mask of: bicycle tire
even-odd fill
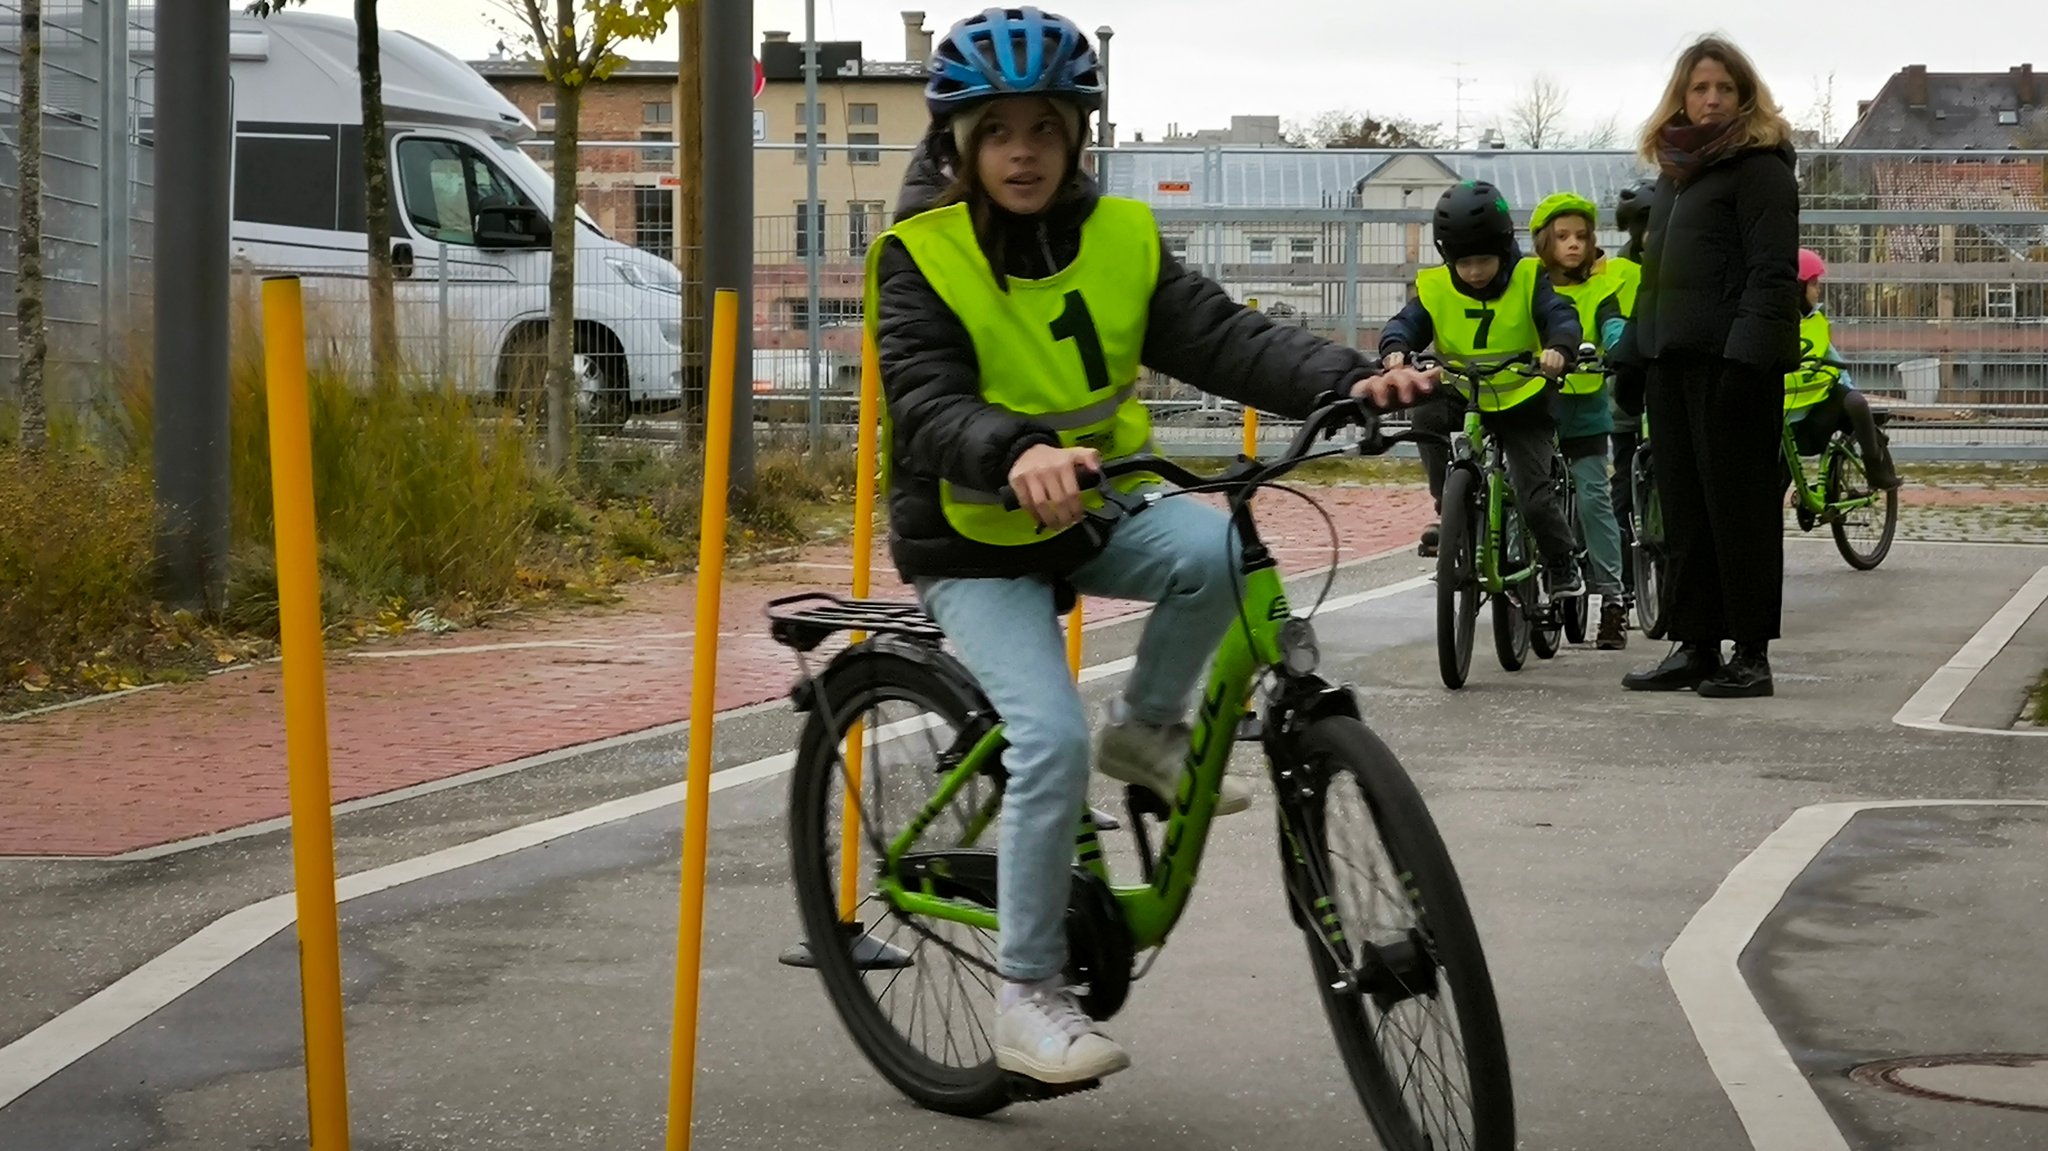
[[[1664,638],[1668,624],[1668,603],[1669,585],[1660,502],[1654,481],[1653,459],[1648,442],[1638,446],[1632,468],[1634,489],[1631,500],[1634,519],[1633,570],[1632,575],[1637,612],[1645,637],[1654,640]]]
[[[977,689],[935,669],[929,663],[885,651],[873,650],[842,658],[823,674],[814,707],[805,725],[791,781],[788,816],[792,872],[805,940],[828,997],[853,1042],[881,1076],[919,1107],[961,1117],[984,1117],[1008,1105],[1013,1099],[1005,1074],[996,1066],[992,1044],[986,1058],[974,1067],[950,1068],[917,1051],[884,1014],[842,931],[838,894],[838,853],[826,831],[837,817],[832,798],[845,790],[845,778],[837,767],[846,730],[879,702],[899,699],[964,731],[977,710],[986,708]],[[896,916],[877,900],[871,903],[886,922]],[[863,937],[877,940],[878,922]]]
[[[1556,605],[1557,627],[1536,628],[1532,633],[1532,648],[1539,659],[1548,660],[1556,657],[1564,642],[1575,644],[1583,643],[1587,635],[1590,594],[1562,598]],[[1553,456],[1553,482],[1557,488],[1565,517],[1572,533],[1575,554],[1583,556],[1586,551],[1583,525],[1580,519],[1576,487],[1567,463],[1561,455]],[[1589,565],[1580,560],[1581,574],[1591,588]]]
[[[1838,551],[1851,567],[1860,571],[1870,571],[1880,566],[1889,553],[1895,536],[1898,516],[1898,491],[1895,487],[1882,493],[1883,525],[1878,541],[1867,551],[1857,546],[1849,537],[1847,524],[1838,518],[1829,525]],[[1826,502],[1833,504],[1843,499],[1850,486],[1846,472],[1850,461],[1854,460],[1858,476],[1862,481],[1857,491],[1869,491],[1869,482],[1860,458],[1845,449],[1836,449],[1829,456],[1824,489]]]
[[[1443,490],[1437,562],[1437,641],[1440,675],[1447,688],[1461,689],[1469,675],[1480,595],[1475,564],[1478,529],[1473,515],[1475,504],[1473,489],[1475,474],[1469,467],[1453,467],[1446,476]]]
[[[1371,989],[1345,989],[1349,979],[1314,917],[1299,918],[1320,996],[1344,1065],[1382,1145],[1392,1151],[1463,1147],[1476,1151],[1508,1151],[1516,1144],[1512,1078],[1497,1000],[1478,931],[1449,853],[1420,794],[1392,751],[1361,721],[1335,715],[1312,722],[1293,745],[1303,766],[1314,774],[1313,798],[1296,809],[1306,825],[1304,850],[1327,849],[1330,796],[1346,775],[1354,781],[1389,865],[1387,877],[1412,915],[1411,926],[1390,944],[1385,932],[1370,940],[1388,964],[1374,972],[1406,995],[1392,1009],[1414,1004],[1440,1005],[1446,990],[1451,996],[1457,1044],[1465,1059],[1463,1091],[1435,1092],[1395,1080],[1380,1041],[1388,1029],[1405,1041],[1402,1029],[1373,1025],[1375,1010],[1384,1022],[1388,1011]],[[1312,901],[1336,915],[1344,943],[1369,940],[1369,931],[1345,920],[1336,884],[1315,878],[1313,867],[1329,876],[1330,858],[1290,863],[1295,881],[1330,902]],[[1459,1098],[1470,1101],[1471,1129],[1461,1141],[1429,1118],[1428,1103]],[[1344,966],[1361,968],[1359,952],[1351,949]],[[1414,1071],[1418,1059],[1391,1061]],[[1415,994],[1427,973],[1428,994]],[[1283,848],[1283,860],[1297,858]]]
[[[1492,597],[1493,636],[1497,660],[1505,671],[1518,672],[1526,666],[1532,643],[1532,629],[1528,615],[1522,610],[1518,597],[1529,594],[1539,576],[1533,574],[1517,588],[1510,588]],[[1513,502],[1509,499],[1504,506],[1500,534],[1496,546],[1502,572],[1518,570],[1530,563],[1535,554],[1534,544]]]

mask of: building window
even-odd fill
[[[644,142],[662,145],[657,147],[647,147],[640,150],[641,164],[643,168],[657,168],[665,170],[672,168],[675,150],[672,129],[643,129],[640,134],[640,139]]]
[[[845,298],[820,297],[819,327],[858,327],[863,320],[862,301],[859,297]],[[808,297],[790,297],[785,299],[792,328],[806,329],[810,326]]]
[[[675,193],[671,189],[655,187],[638,187],[633,190],[634,202],[635,246],[665,259],[673,259]]]
[[[672,101],[643,102],[643,125],[668,125],[673,123],[674,107]]]
[[[806,133],[800,129],[794,135],[794,143],[798,146],[793,150],[794,163],[798,165],[806,165],[808,156]],[[829,161],[829,154],[825,150],[829,143],[829,134],[821,131],[816,136],[819,152],[819,161],[822,166]]]
[[[1273,237],[1256,237],[1249,240],[1250,256],[1250,263],[1270,263],[1275,262],[1275,251],[1276,243]]]
[[[798,201],[794,208],[796,220],[795,237],[795,256],[806,257],[811,253],[811,245],[817,242],[819,256],[824,256],[825,206],[822,202],[814,203]]]
[[[1188,259],[1190,240],[1189,235],[1168,233],[1162,236],[1162,244],[1166,251],[1177,260],[1184,262]]]
[[[813,115],[807,123],[805,115],[805,102],[799,101],[794,105],[793,120],[797,128],[801,129],[808,126],[815,127],[822,127],[826,125],[825,112],[825,104],[819,103],[812,106]]]
[[[849,126],[879,125],[879,105],[871,103],[855,103],[847,106],[847,122]]]
[[[1316,242],[1313,237],[1294,237],[1290,242],[1291,262],[1297,264],[1314,263]]]
[[[864,149],[856,146],[863,145],[879,145],[881,141],[880,134],[871,132],[850,132],[847,138],[850,147],[849,162],[853,164],[878,165],[881,159],[880,149]]]
[[[886,201],[849,201],[849,254],[854,258],[862,258],[883,229]]]
[[[537,105],[536,112],[536,123],[539,128],[551,128],[555,126],[556,116],[556,105],[551,102],[545,102]]]

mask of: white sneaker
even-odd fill
[[[998,1068],[1047,1084],[1064,1085],[1093,1081],[1128,1068],[1131,1059],[1121,1047],[1100,1031],[1068,990],[1054,981],[1032,985],[1008,984],[1003,990],[1003,998],[1016,1000],[998,1008],[993,1043]]]
[[[1189,747],[1190,729],[1185,723],[1159,727],[1130,719],[1127,706],[1121,698],[1113,699],[1105,711],[1105,721],[1096,738],[1096,768],[1109,778],[1148,789],[1170,807],[1174,804]],[[1228,816],[1250,808],[1253,794],[1248,784],[1226,772],[1221,787],[1215,814]]]

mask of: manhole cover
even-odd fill
[[[1874,1062],[1852,1069],[1851,1078],[1857,1082],[1921,1098],[2033,1112],[2048,1112],[2048,1054],[1974,1054],[1923,1056]]]

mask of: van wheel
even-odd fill
[[[628,365],[615,337],[607,330],[591,323],[580,328],[574,360],[574,370],[578,377],[578,422],[581,426],[614,429],[622,427],[631,413]],[[545,325],[531,325],[508,338],[501,356],[497,385],[498,402],[514,411],[520,420],[537,428],[544,426],[547,407],[546,365],[547,333]]]

